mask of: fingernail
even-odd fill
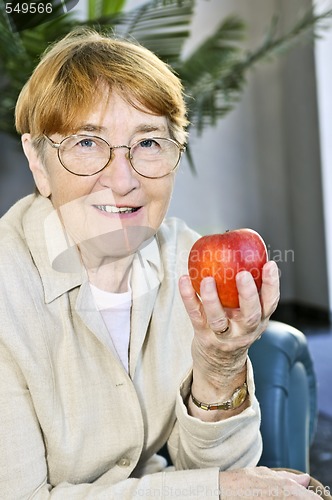
[[[205,278],[204,279],[202,283],[204,287],[204,289],[208,292],[212,291],[214,289],[215,285],[214,280],[213,278],[207,278],[209,277]]]
[[[268,273],[271,278],[274,278],[278,276],[279,270],[277,265],[274,261],[270,261],[269,267],[268,269]]]
[[[241,271],[243,272],[238,273],[236,280],[242,285],[248,285],[251,280],[251,275],[250,273],[246,271]]]

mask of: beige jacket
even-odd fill
[[[133,302],[131,319],[130,368],[128,375],[117,357],[105,325],[95,307],[85,271],[81,265],[75,248],[68,248],[67,238],[49,200],[32,194],[19,202],[0,220],[0,499],[109,499],[158,498],[219,499],[219,470],[255,465],[261,453],[259,406],[255,398],[250,362],[247,364],[251,405],[239,415],[218,423],[205,423],[188,415],[184,402],[190,390],[192,329],[178,292],[177,278],[186,272],[188,251],[198,236],[177,219],[171,219],[163,224],[156,237],[135,256],[132,275]],[[165,469],[165,462],[154,455],[167,440],[175,468]]]

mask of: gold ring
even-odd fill
[[[228,331],[230,327],[229,324],[222,330],[214,333],[217,335],[223,334],[227,332]]]

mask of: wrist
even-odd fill
[[[247,398],[248,394],[248,389],[247,384],[245,381],[240,387],[236,388],[234,392],[230,398],[226,400],[212,403],[204,402],[197,400],[191,391],[191,398],[193,402],[197,407],[206,411],[215,411],[222,410],[226,411],[230,410],[234,410],[240,407],[244,403]]]
[[[193,372],[198,374],[198,376],[217,388],[223,386],[227,387],[237,375],[242,374],[246,368],[246,363],[248,356],[248,352],[247,348],[235,351],[237,352],[221,352],[218,350],[208,356],[206,354],[199,344],[194,342],[192,351],[193,361]]]
[[[221,400],[222,398],[226,398],[232,394],[234,390],[245,382],[247,378],[247,358],[238,366],[233,368],[233,370],[225,370],[223,364],[218,371],[204,370],[194,364],[193,368],[192,383],[192,390],[196,396],[203,397],[208,394],[212,400]]]
[[[197,417],[205,421],[218,421],[235,415],[242,412],[245,408],[249,406],[248,389],[246,381],[247,375],[246,363],[240,373],[234,374],[232,378],[220,378],[217,384],[215,380],[208,380],[193,370],[193,377],[188,402],[187,404],[190,415]]]

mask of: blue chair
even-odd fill
[[[305,335],[297,329],[284,323],[274,321],[270,321],[269,326],[260,339],[251,346],[249,353],[253,366],[255,378],[256,394],[261,407],[262,418],[261,423],[261,431],[263,442],[263,451],[259,465],[264,465],[271,468],[289,468],[309,473],[309,450],[315,433],[317,418],[317,393],[316,378],[313,365]]]

